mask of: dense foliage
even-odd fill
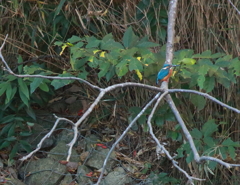
[[[0,28],[3,34],[10,33],[11,47],[8,42],[5,50],[15,54],[8,56],[6,51],[6,59],[18,74],[35,74],[61,76],[76,76],[89,81],[94,84],[109,85],[120,82],[133,81],[155,85],[156,75],[163,64],[165,59],[165,51],[167,16],[167,1],[161,0],[155,1],[147,0],[127,2],[128,8],[135,11],[127,11],[123,5],[115,0],[110,9],[106,2],[98,1],[81,2],[75,1],[27,2],[21,3],[16,0],[10,2],[2,2],[1,12],[6,18],[1,20],[6,22]],[[0,121],[1,125],[0,140],[0,150],[8,149],[10,161],[21,150],[31,151],[31,149],[25,138],[31,135],[29,127],[33,127],[36,117],[32,106],[44,107],[57,90],[73,83],[73,81],[50,80],[37,78],[17,78],[1,70],[0,99]],[[170,82],[171,88],[195,89],[209,93],[228,104],[239,108],[235,99],[240,91],[237,84],[240,73],[240,63],[239,58],[232,55],[225,49],[216,49],[205,47],[199,49],[191,44],[187,46],[179,43],[186,41],[183,36],[176,43],[178,49],[175,53],[173,63],[178,65]],[[213,105],[203,97],[191,94],[177,94],[172,96],[180,109],[181,114],[190,129],[200,154],[215,156],[225,160],[234,161],[237,156],[236,147],[239,147],[237,136],[233,133],[236,115]],[[173,143],[177,143],[175,147],[170,150],[173,154],[177,150],[177,157],[185,159],[188,163],[192,163],[192,154],[188,144],[183,142],[183,138],[179,126],[175,124],[175,118],[166,105],[162,104],[153,119],[156,132],[161,131],[162,135]],[[134,103],[148,99],[151,94],[147,93],[142,97],[143,91],[136,92],[135,99],[127,103],[123,100],[128,92],[131,96],[132,90],[122,93],[120,98],[109,96],[123,105],[124,109],[120,114],[130,122],[141,109],[142,104]],[[137,125],[133,130],[142,129],[146,134],[147,130],[146,119],[150,110],[140,117]],[[201,166],[206,176],[213,174],[217,163],[211,162]],[[176,180],[169,177],[163,172],[169,172],[169,167],[159,171],[158,176],[165,179],[165,183]],[[34,56],[46,56],[51,53],[52,58],[47,61],[38,57],[33,61],[27,62]],[[146,166],[142,173],[146,173],[154,169],[154,164]],[[112,113],[108,110],[102,112],[104,119]],[[179,30],[183,29],[183,25],[176,28]],[[124,21],[128,21],[132,26],[127,25]],[[79,16],[79,12],[83,12],[84,16]],[[17,62],[10,58],[17,58]],[[177,179],[182,177],[174,175]],[[101,11],[94,8],[100,7]],[[10,12],[15,12],[13,17]],[[235,49],[229,49],[230,53]],[[59,57],[65,61],[59,61]],[[16,27],[13,31],[12,26]]]

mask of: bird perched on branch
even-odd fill
[[[160,70],[157,76],[156,84],[160,83],[158,82],[161,81],[159,82],[167,81],[170,77],[172,74],[173,70],[172,68],[177,66],[179,65],[164,64],[163,68]]]

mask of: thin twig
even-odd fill
[[[155,135],[153,131],[153,130],[151,122],[153,116],[160,102],[163,98],[164,96],[168,94],[168,91],[165,92],[159,97],[150,114],[148,117],[148,121],[147,122],[149,129],[149,131],[156,143],[161,150],[162,151],[163,151],[171,162],[172,162],[173,166],[174,166],[185,175],[191,184],[194,185],[193,180],[197,180],[202,181],[206,179],[201,179],[190,176],[188,173],[179,166],[178,167],[178,162],[173,159],[173,158],[165,147],[161,144],[160,143],[159,141]]]
[[[238,13],[240,16],[240,11],[238,9],[231,1],[232,0],[228,0],[228,1]],[[237,2],[238,2],[238,1],[237,0]]]
[[[54,115],[57,119],[54,124],[51,130],[43,137],[39,143],[38,142],[37,148],[27,155],[21,158],[20,160],[23,161],[29,158],[35,153],[40,150],[43,143],[46,139],[50,137],[55,130],[57,126],[60,121],[66,121],[70,123],[71,125],[75,125],[74,124],[72,121],[65,118],[60,118],[55,115]]]
[[[155,100],[160,96],[160,93],[158,93],[153,99],[146,104],[146,105],[132,121],[124,131],[121,135],[115,142],[112,146],[105,159],[103,164],[102,171],[100,175],[96,184],[94,185],[99,185],[102,179],[107,163],[108,160],[111,154],[115,148],[118,143],[120,142],[130,129],[136,122],[140,117]]]
[[[168,92],[171,93],[181,92],[184,93],[191,93],[199,95],[209,99],[210,100],[222,106],[235,112],[239,114],[240,112],[240,110],[236,108],[230,106],[218,100],[212,96],[206,93],[204,93],[197,91],[193,90],[181,89],[169,89]]]

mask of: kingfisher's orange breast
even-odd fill
[[[161,81],[167,81],[170,77],[172,74],[173,70],[171,69],[169,69],[169,71],[168,75],[164,77]]]

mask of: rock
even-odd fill
[[[36,161],[31,161],[20,169],[19,175],[20,175],[22,179],[24,179],[27,185],[54,185],[59,184],[59,183],[64,177],[65,172],[66,174],[66,168],[65,166],[60,164],[59,162],[54,160],[50,158],[42,158],[44,159],[34,160]]]
[[[48,155],[48,157],[57,161],[64,160],[66,160],[68,152],[69,146],[65,145],[67,144],[63,142],[59,142],[56,147],[53,148]],[[79,160],[79,156],[76,151],[77,150],[72,149],[72,153],[70,159],[70,161],[75,162],[79,162],[80,158]]]
[[[64,129],[61,133],[58,134],[56,139],[58,143],[59,142],[64,142],[66,144],[70,143],[72,141],[74,134],[73,130],[68,129]]]
[[[94,146],[97,142],[98,144],[99,138],[99,137],[95,135],[92,135],[88,136],[87,139],[86,137],[84,141],[85,141],[86,146],[86,150],[89,151],[93,148],[93,144]]]
[[[36,148],[40,141],[40,140],[48,133],[43,131],[46,130],[43,126],[36,123],[35,122],[33,128],[32,132],[33,134],[27,138],[27,142],[29,142],[33,148]],[[54,146],[55,145],[55,141],[56,141],[54,136],[52,135],[48,138],[46,138],[41,147],[41,149],[48,148],[50,148]]]
[[[87,167],[83,165],[82,165],[78,167],[77,173],[77,177],[76,177],[78,181],[79,185],[82,184],[82,185],[87,184],[91,184],[92,181],[91,181],[89,177],[86,177],[86,173],[87,175],[90,171],[91,173],[91,169],[90,169]]]
[[[14,185],[12,184],[17,185],[27,185],[18,179],[9,179],[11,180],[7,180],[9,181],[3,184],[8,185]]]
[[[82,103],[81,100],[76,100],[76,101],[72,103],[69,105],[68,106],[68,110],[70,114],[75,115],[77,116],[78,112],[83,109]]]
[[[4,166],[2,159],[0,159],[0,168],[3,168]]]
[[[129,177],[128,177],[126,172],[125,172],[123,168],[119,167],[118,167],[113,170],[115,171],[110,172],[104,179],[100,184],[103,185],[124,185],[130,183],[128,184],[132,184],[133,180]]]
[[[95,150],[91,152],[89,158],[86,163],[85,165],[91,167],[91,168],[100,169],[102,168],[104,161],[109,151],[109,149],[104,149],[100,148],[97,150]],[[110,156],[109,160],[108,161],[106,170],[110,172],[113,167],[116,161],[115,159],[116,159],[115,153],[113,152]]]
[[[60,181],[59,185],[68,185],[73,181],[72,176],[70,173],[68,173],[64,176],[63,180]]]

